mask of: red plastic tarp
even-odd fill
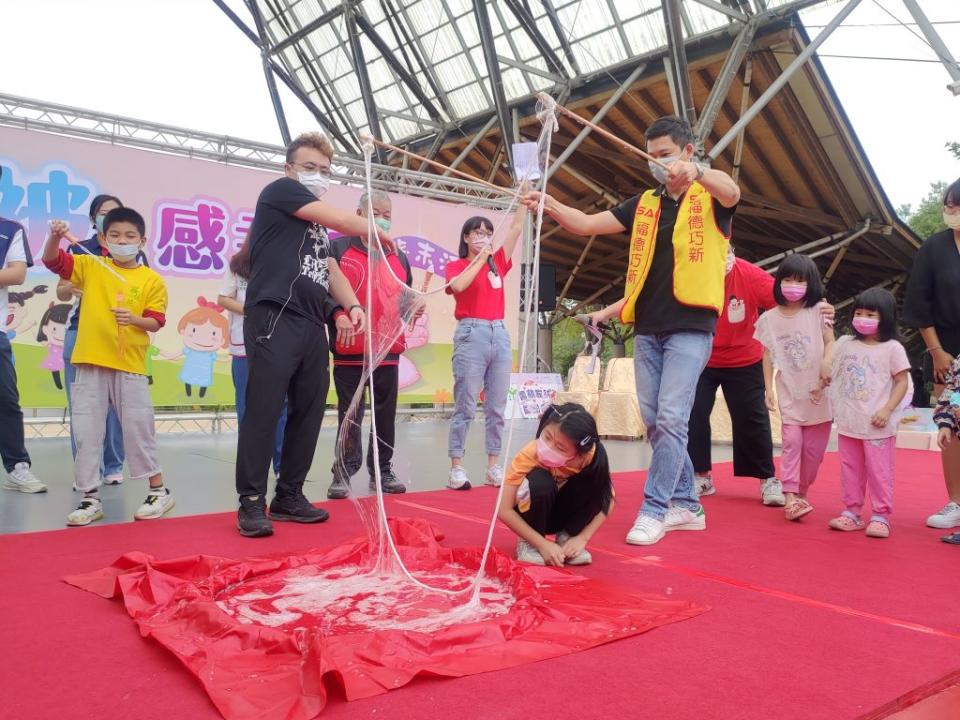
[[[261,605],[271,606],[270,593],[284,577],[307,577],[346,566],[365,567],[371,562],[371,548],[365,539],[296,555],[235,560],[202,555],[163,561],[142,553],[128,553],[103,570],[64,578],[70,584],[108,598],[121,598],[144,637],[152,637],[169,650],[200,680],[215,705],[227,720],[305,720],[316,717],[326,705],[325,679],[341,684],[348,701],[380,694],[410,682],[417,674],[456,677],[515,666],[568,654],[699,615],[709,608],[688,602],[634,593],[563,570],[523,565],[493,548],[486,566],[493,583],[513,596],[502,613],[434,628],[427,632],[388,628],[363,628],[342,618],[324,618],[322,613],[262,624],[226,611],[227,604],[238,597],[258,598]],[[459,568],[465,585],[479,564],[481,549],[449,549],[441,546],[442,534],[425,520],[390,519],[390,527],[404,563],[416,574]],[[427,593],[423,602],[436,602],[438,612],[449,608],[450,599]],[[414,612],[429,612],[432,608],[420,605]]]

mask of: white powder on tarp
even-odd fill
[[[300,568],[269,578],[269,590],[252,588],[244,593],[244,583],[226,590],[217,601],[218,607],[242,623],[276,627],[318,627],[323,633],[332,635],[373,630],[400,630],[430,633],[450,625],[481,621],[504,614],[514,605],[515,598],[510,588],[496,578],[484,577],[478,602],[464,603],[462,598],[440,595],[421,589],[399,574],[372,573],[356,565],[318,573],[309,568]],[[434,586],[456,589],[469,586],[474,573],[463,566],[451,565],[441,570],[419,572],[418,578]],[[264,578],[251,581],[262,586]]]

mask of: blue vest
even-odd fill
[[[7,253],[17,233],[22,232],[27,267],[31,267],[33,264],[26,231],[20,223],[0,217],[0,267],[2,267],[6,259]]]

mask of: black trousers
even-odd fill
[[[775,475],[771,430],[768,411],[765,405],[762,362],[741,368],[705,368],[699,379],[694,403],[689,422],[688,451],[696,473],[703,474],[711,470],[711,439],[710,416],[714,407],[717,388],[722,388],[732,422],[734,475],[742,477],[770,478]]]
[[[582,531],[602,509],[600,499],[589,483],[582,481],[580,475],[572,476],[559,490],[553,476],[544,468],[535,468],[527,476],[530,492],[530,508],[525,512],[521,512],[518,507],[514,507],[528,525],[542,535],[554,534],[563,531],[575,536]]]
[[[24,462],[30,464],[30,458],[25,447],[23,416],[19,401],[16,372],[13,363],[12,349],[8,338],[4,332],[0,332],[0,455],[5,471],[12,471],[18,463]]]
[[[380,365],[373,372],[374,397],[373,410],[377,429],[379,462],[380,471],[390,470],[395,440],[395,423],[399,380],[398,365]],[[339,449],[339,458],[335,460],[332,470],[335,476],[350,478],[361,468],[362,460],[361,426],[365,410],[365,402],[361,401],[349,426],[343,444]],[[335,365],[333,372],[334,383],[338,397],[338,427],[342,429],[345,417],[360,383],[363,370],[362,366],[346,365]],[[372,428],[368,439],[367,466],[372,478],[374,473],[373,437]],[[369,397],[369,388],[365,388],[364,398]]]
[[[244,333],[248,365],[248,378],[245,413],[239,427],[236,472],[236,490],[241,497],[266,495],[269,470],[274,453],[275,433],[284,398],[288,399],[287,421],[281,452],[281,473],[277,486],[277,496],[299,495],[310,469],[317,444],[329,387],[329,350],[325,327],[287,309],[281,313],[280,306],[273,303],[260,303],[250,309],[244,321]]]

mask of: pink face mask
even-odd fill
[[[879,320],[874,318],[859,317],[855,317],[852,322],[853,328],[860,334],[864,336],[871,336],[877,333],[879,324]]]
[[[785,282],[781,282],[781,291],[783,295],[788,301],[793,302],[801,300],[806,296],[807,290],[807,283]]]
[[[557,468],[562,467],[571,461],[573,458],[564,455],[551,446],[542,437],[537,439],[537,447],[536,451],[538,459],[544,467],[553,468]]]

